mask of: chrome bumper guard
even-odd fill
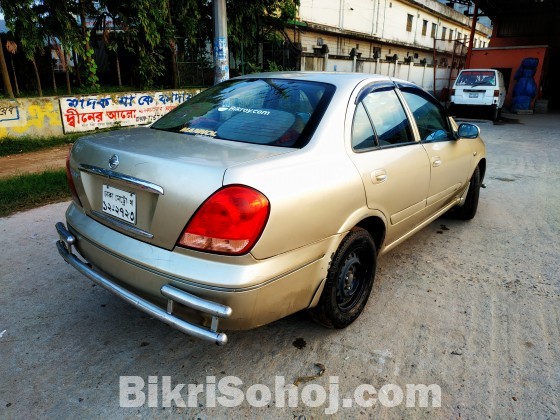
[[[88,278],[98,285],[106,289],[130,304],[157,319],[186,334],[222,345],[227,344],[227,334],[217,332],[218,324],[218,318],[228,318],[233,311],[230,307],[200,298],[170,285],[164,285],[161,289],[161,294],[168,299],[167,311],[129,291],[98,273],[72,253],[72,247],[76,242],[76,238],[68,231],[63,223],[59,222],[56,227],[60,240],[56,242],[58,250],[63,259]],[[173,311],[174,301],[185,306],[211,315],[212,319],[210,330],[200,326],[192,324],[174,315]]]

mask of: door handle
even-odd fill
[[[440,157],[438,156],[434,156],[436,157],[432,157],[431,162],[433,167],[438,167],[440,166],[442,162]]]
[[[377,169],[371,173],[371,179],[374,184],[379,183],[385,182],[386,181],[388,177],[385,169]]]

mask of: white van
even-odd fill
[[[460,110],[475,109],[482,109],[494,121],[498,119],[505,101],[506,91],[503,75],[500,71],[492,69],[465,69],[460,71],[451,91],[449,110],[452,115]]]

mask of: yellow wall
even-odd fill
[[[54,97],[46,98],[23,99],[11,100],[0,100],[0,138],[7,137],[32,136],[36,136],[40,137],[45,136],[62,135],[63,131],[58,98]]]
[[[62,115],[60,106],[61,102],[66,104],[69,98],[78,101],[90,99],[94,96],[88,95],[81,96],[77,95],[70,97],[51,97],[27,99],[0,100],[0,138],[11,137],[31,136],[36,137],[57,136],[64,135]],[[183,89],[179,91],[135,92],[106,95],[101,94],[95,96],[104,97],[109,96],[114,97],[131,96],[165,94],[174,100],[169,103],[175,106],[185,99],[200,92],[202,89]],[[177,102],[173,99],[179,93],[183,99]],[[169,111],[170,106],[166,106],[164,112]],[[130,125],[134,123],[121,124]]]

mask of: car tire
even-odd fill
[[[491,120],[494,122],[498,121],[500,117],[501,113],[501,109],[500,109],[496,107],[491,110]]]
[[[478,166],[477,166],[472,176],[470,181],[466,199],[463,206],[456,208],[454,214],[457,219],[464,220],[471,220],[476,215],[478,204],[481,185],[481,181],[480,170]]]
[[[327,327],[341,329],[346,327],[356,320],[365,307],[373,285],[376,266],[376,247],[372,237],[365,229],[357,228],[352,229],[342,241],[331,263],[324,288],[317,306],[310,311],[314,320]]]

